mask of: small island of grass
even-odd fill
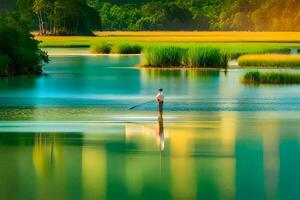
[[[209,47],[192,46],[188,48],[182,48],[174,46],[155,46],[153,47],[149,47],[145,49],[145,62],[143,66],[146,67],[162,68],[167,67],[180,67],[203,68],[223,68],[227,67],[228,57],[226,53],[222,52],[219,48]]]
[[[242,83],[251,84],[300,84],[300,75],[299,73],[295,74],[296,73],[280,72],[264,72],[254,71],[250,71],[245,74],[241,80]]]
[[[123,43],[115,44],[103,42],[103,43],[98,44],[90,46],[90,52],[94,54],[140,54],[142,51],[142,46],[135,44]]]

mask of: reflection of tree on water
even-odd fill
[[[35,136],[34,140],[33,155],[33,164],[34,164],[37,175],[41,177],[47,176],[48,173],[53,173],[58,167],[59,162],[61,159],[61,154],[62,154],[60,146],[55,142],[55,135],[50,135],[50,137],[41,133],[37,133]]]

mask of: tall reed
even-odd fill
[[[254,71],[250,71],[245,74],[241,80],[241,82],[251,84],[300,84],[300,75],[299,73],[297,74],[285,72],[264,72]]]
[[[203,68],[210,67],[218,68],[223,67],[227,67],[228,61],[228,56],[218,48],[210,47],[196,47],[198,46],[189,48],[184,57],[183,62],[184,66],[193,67]]]
[[[145,55],[145,59],[146,61],[145,66],[150,67],[177,67],[182,65],[182,60],[184,52],[183,48],[171,46],[165,47],[160,46],[156,46],[154,47],[150,47],[146,48],[144,53]]]
[[[112,45],[111,43],[102,43],[95,45],[91,46],[90,51],[91,53],[102,54],[107,54],[111,53]]]
[[[117,54],[140,54],[142,50],[142,46],[141,46],[137,44],[119,43],[121,44],[118,44],[114,45],[112,49],[112,53]]]
[[[269,54],[255,54],[253,55],[244,55],[240,57],[239,58],[238,60],[239,66],[249,66],[268,67],[300,67],[300,56],[298,55],[289,55]]]

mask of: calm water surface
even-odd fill
[[[252,86],[242,85],[239,81],[245,70],[212,71],[188,70],[167,71],[139,69],[135,68],[142,58],[138,56],[88,56],[85,49],[50,49],[51,63],[43,68],[48,75],[37,77],[24,77],[0,78],[0,199],[167,199],[300,199],[300,99],[299,86]],[[138,107],[134,110],[128,110],[131,106],[152,100],[158,87],[164,87],[166,95],[166,111],[163,118],[158,118],[155,104],[151,103]]]

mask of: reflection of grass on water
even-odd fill
[[[218,77],[220,74],[220,70],[205,70],[191,69],[187,70],[183,69],[162,69],[164,70],[158,69],[147,69],[145,70],[149,78],[181,78],[179,77],[186,78],[199,78],[197,79],[205,78],[209,78]]]
[[[186,71],[185,75],[187,76],[185,77],[192,78],[205,78],[209,79],[214,77],[218,77],[220,74],[220,70],[188,70],[190,71]]]
[[[147,69],[149,70],[146,70],[149,78],[150,77],[162,77],[166,78],[177,77],[181,77],[183,72],[182,70],[166,70],[152,69]]]
[[[261,84],[259,83],[266,84],[300,84],[300,74],[296,74],[285,72],[264,72],[254,71],[252,72],[247,72],[241,80],[243,83],[254,84]]]

